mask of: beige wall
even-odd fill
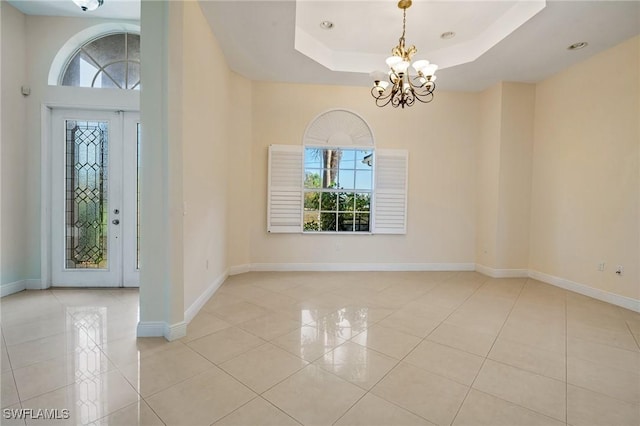
[[[535,85],[522,83],[502,83],[501,145],[500,150],[499,202],[497,216],[497,232],[496,267],[500,269],[508,269],[527,270],[529,261],[529,233],[532,168],[532,156],[534,133]]]
[[[251,231],[250,240],[251,260],[252,264],[325,263],[442,264],[472,264],[474,260],[475,214],[474,195],[476,136],[479,123],[479,107],[477,94],[439,92],[433,103],[403,110],[376,107],[367,87],[346,87],[253,82],[253,105],[252,200],[250,221]],[[401,148],[410,150],[407,235],[325,235],[267,234],[266,227],[267,157],[269,144],[301,144],[304,131],[309,122],[321,113],[332,108],[345,108],[360,114],[372,127],[378,148]]]
[[[242,150],[250,135],[250,120],[248,100],[235,99],[247,94],[248,83],[232,74],[197,2],[184,2],[184,20],[182,68],[183,72],[182,89],[183,190],[185,207],[184,222],[184,259],[185,309],[192,305],[212,284],[223,278],[228,266],[228,204],[233,197],[229,197],[228,186],[232,168],[240,168],[246,172],[246,163],[242,160],[233,164],[229,160],[229,154]],[[248,190],[240,185],[239,192]],[[242,233],[234,238],[242,239]]]
[[[229,208],[242,209],[248,201],[251,130],[251,83],[231,72],[197,2],[189,1],[164,3],[146,0],[142,4],[142,57],[144,86],[141,93],[143,133],[142,154],[142,193],[141,204],[142,262],[140,298],[141,320],[138,330],[141,335],[163,335],[170,339],[183,336],[183,321],[195,314],[211,293],[224,279],[228,270],[230,252],[240,261],[248,261],[247,225],[241,214],[237,214]],[[162,331],[157,328],[158,322],[171,329]],[[239,156],[243,168],[233,167]],[[166,73],[158,73],[157,69],[165,69]],[[236,227],[230,231],[230,222]]]
[[[640,299],[639,242],[639,157],[640,135],[638,124],[639,110],[639,36],[611,48],[538,84],[536,89],[535,138],[533,153],[533,181],[531,203],[531,240],[530,269],[620,295]],[[616,265],[624,265],[624,274],[618,277],[614,272]],[[600,261],[606,262],[606,270],[599,273],[597,266]]]
[[[476,174],[475,178],[476,190],[475,196],[476,208],[476,220],[475,263],[494,269],[496,264],[499,191],[500,167],[500,148],[502,105],[502,84],[498,83],[480,94],[479,109],[478,113],[481,118],[477,140]]]
[[[27,188],[28,173],[27,168],[26,125],[26,99],[21,93],[21,85],[28,85],[26,47],[26,16],[3,0],[0,4],[0,30],[1,70],[0,74],[1,98],[1,158],[2,183],[1,192],[2,221],[1,240],[0,284],[4,285],[25,280],[29,257],[28,246],[29,225],[26,217],[28,193]]]
[[[476,263],[481,267],[491,268],[486,272],[500,275],[525,274],[528,266],[531,180],[533,132],[535,97],[535,85],[520,83],[511,83],[501,82],[481,93],[480,113],[481,121],[477,162],[476,189]]]
[[[253,207],[251,186],[253,169],[252,150],[253,126],[252,107],[253,99],[252,82],[234,73],[231,73],[232,96],[229,97],[231,116],[227,117],[229,121],[229,143],[227,143],[228,155],[228,192],[227,203],[228,233],[227,250],[229,266],[246,265],[251,262],[250,246],[251,218],[251,211]]]

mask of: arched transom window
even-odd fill
[[[68,86],[102,88],[113,88],[135,90],[140,90],[140,35],[126,32],[109,34],[90,41],[81,46],[72,56],[62,74],[62,86]]]

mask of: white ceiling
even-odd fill
[[[414,0],[413,6],[407,10],[407,45],[415,44],[419,52],[413,59],[425,58],[440,65],[437,84],[440,90],[481,91],[498,81],[536,82],[640,33],[640,1],[614,1],[474,0]],[[370,71],[385,69],[384,60],[398,41],[402,28],[402,11],[397,8],[397,0],[340,0],[236,1],[200,0],[200,5],[223,51],[231,69],[253,80],[343,85],[371,85]],[[126,19],[139,20],[139,0],[105,0],[104,6],[93,12],[83,12],[70,0],[8,0],[26,14]],[[575,51],[566,50],[568,45],[587,40],[588,47]],[[334,29],[324,30],[318,26],[323,19],[334,22]],[[446,31],[455,31],[457,36],[449,40],[440,40],[440,34]],[[603,81],[615,77],[615,70],[603,70]]]
[[[58,16],[83,17],[126,20],[140,20],[140,0],[105,0],[103,6],[94,11],[83,12],[72,0],[6,0],[11,4],[26,14],[31,15]]]
[[[295,49],[334,71],[370,73],[385,64],[385,59],[390,55],[391,47],[396,45],[401,34],[402,10],[385,1],[366,2],[348,1],[339,2],[297,1],[296,6],[295,31]],[[470,62],[476,59],[545,7],[545,0],[475,1],[432,1],[416,0],[408,11],[407,46],[416,45],[419,49],[414,59],[426,58],[444,68]],[[321,29],[319,17],[325,17],[335,25],[329,30]],[[446,31],[453,31],[457,34],[451,39],[443,39],[439,36]]]
[[[548,1],[544,8],[472,62],[438,70],[438,89],[469,91],[482,90],[499,81],[537,82],[571,65],[640,33],[640,1]],[[253,80],[349,85],[372,85],[368,72],[335,72],[296,50],[296,1],[204,1],[200,0],[201,6],[232,69]],[[299,1],[302,7],[314,10],[316,16],[305,16],[300,25],[306,25],[320,43],[319,49],[328,48],[339,55],[340,51],[373,53],[381,60],[378,69],[385,69],[384,58],[390,55],[391,48],[397,44],[402,28],[402,15],[395,0],[315,1]],[[449,40],[455,43],[469,41],[469,22],[478,19],[478,24],[473,26],[475,38],[501,17],[513,2],[481,1],[414,1],[414,5],[407,12],[407,43],[416,45],[419,52],[438,54],[438,60],[447,60],[446,52],[441,52],[445,42],[437,38],[445,31],[455,31],[462,38]],[[333,21],[339,37],[332,35],[333,31],[315,29],[323,19]],[[585,40],[590,44],[582,50],[568,51],[568,45]],[[430,9],[452,9],[446,16],[434,16]],[[603,70],[604,79],[615,77],[615,70]],[[477,12],[486,8],[492,12]]]

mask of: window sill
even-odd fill
[[[370,231],[368,232],[349,232],[345,231],[343,232],[331,231],[327,231],[323,232],[321,231],[315,232],[311,231],[304,231],[300,234],[307,235],[374,235],[374,233]]]

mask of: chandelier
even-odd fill
[[[432,102],[434,95],[437,65],[431,64],[426,60],[418,60],[411,64],[412,57],[417,51],[416,46],[405,47],[406,10],[412,5],[412,0],[399,0],[398,7],[403,10],[403,30],[397,46],[392,49],[392,56],[385,60],[389,67],[388,76],[388,81],[386,81],[387,76],[383,73],[384,77],[375,77],[374,84],[371,93],[379,107],[384,107],[390,103],[394,107],[412,107],[416,100],[425,103]],[[408,70],[411,65],[417,74],[411,75]]]
[[[103,4],[104,0],[73,0],[74,3],[84,11],[91,11],[95,10]]]

